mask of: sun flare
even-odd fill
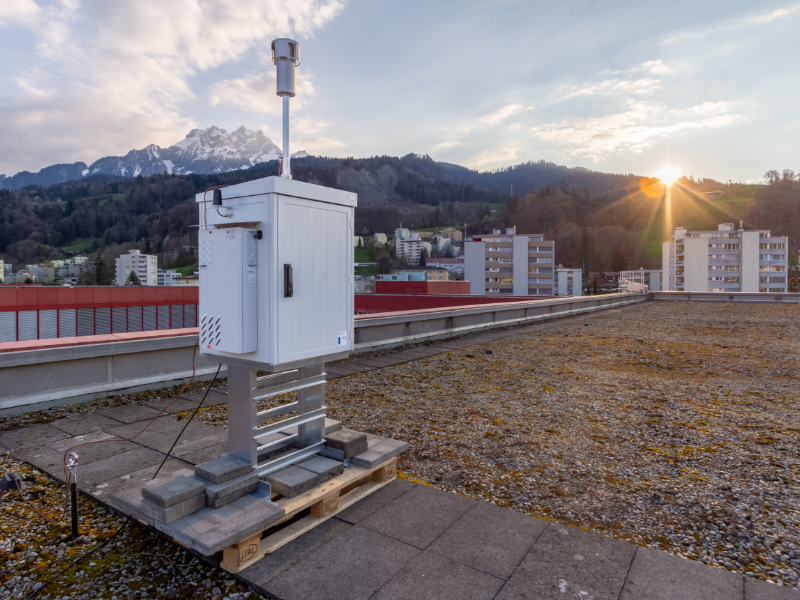
[[[680,176],[680,172],[674,167],[670,166],[664,166],[656,175],[660,181],[664,184],[668,186],[672,185]]]

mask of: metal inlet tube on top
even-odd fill
[[[281,164],[281,176],[291,180],[289,130],[289,99],[295,96],[295,69],[299,64],[299,45],[295,40],[283,38],[272,41],[272,59],[277,68],[277,76],[276,80],[277,86],[276,94],[282,97],[283,107],[283,156]]]

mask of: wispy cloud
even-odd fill
[[[723,127],[742,119],[740,115],[729,113],[725,103],[706,103],[681,110],[642,101],[632,101],[625,111],[594,118],[569,120],[537,126],[530,130],[534,137],[566,146],[573,156],[591,159],[596,162],[612,154],[626,151],[638,153],[651,146],[659,138],[677,135],[690,130]]]
[[[518,148],[513,147],[511,148],[503,148],[483,151],[478,155],[468,160],[464,165],[474,169],[482,169],[502,164],[510,165],[518,160],[519,152]]]
[[[436,144],[431,148],[435,150],[440,149],[451,148],[456,146],[460,143],[456,141],[445,141]]]
[[[658,90],[662,85],[661,80],[655,79],[638,79],[633,81],[629,81],[618,79],[609,79],[599,83],[572,87],[570,92],[558,99],[564,100],[577,97],[604,94],[632,94],[639,95],[650,94]]]
[[[282,111],[282,101],[276,94],[276,73],[272,68],[258,73],[254,73],[242,78],[230,80],[223,80],[216,83],[211,87],[210,96],[212,105],[226,104],[247,109],[257,113],[279,115]],[[296,71],[296,97],[292,99],[292,107],[293,111],[304,109],[310,97],[316,94],[313,84],[313,74],[306,69]]]
[[[486,125],[497,125],[513,115],[519,113],[523,107],[519,104],[510,104],[490,114],[478,119],[480,122]]]
[[[792,13],[800,9],[800,4],[796,4],[794,5],[777,9],[769,13],[752,18],[752,22],[758,24],[765,24],[788,16]]]
[[[660,59],[657,60],[649,61],[642,63],[642,67],[652,73],[660,75],[670,74],[675,72],[675,69],[663,63],[664,62]]]

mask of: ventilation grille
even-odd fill
[[[211,230],[205,235],[201,235],[199,241],[199,247],[198,251],[199,257],[199,265],[206,266],[210,265],[212,263],[213,255],[213,245],[212,243]]]
[[[221,316],[203,315],[199,326],[200,332],[200,342],[203,347],[209,348],[218,346],[221,338]]]

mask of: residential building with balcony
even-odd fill
[[[582,269],[578,268],[577,269],[571,268],[558,267],[556,270],[556,282],[555,295],[565,297],[583,296],[582,277]]]
[[[410,238],[398,238],[396,241],[396,257],[401,260],[404,260],[406,264],[414,266],[419,265],[423,249],[427,251],[429,257],[431,253],[431,244],[420,239],[416,233],[411,233]]]
[[[492,234],[478,235],[465,243],[465,279],[470,282],[470,294],[488,295],[549,296],[554,294],[553,278],[554,270],[554,242],[544,240],[544,236],[539,234],[516,234],[516,228],[509,228],[504,235],[500,230],[494,230]]]
[[[773,236],[769,230],[735,230],[732,223],[719,224],[717,231],[688,231],[684,228],[676,228],[672,239],[662,244],[662,289],[672,291],[764,292],[769,293],[783,293],[787,292],[788,238]]]
[[[132,271],[135,272],[142,286],[154,286],[158,285],[158,278],[157,257],[154,255],[147,255],[143,254],[138,250],[130,250],[128,254],[124,254],[116,259],[116,275],[115,280],[117,285],[126,285],[128,277]]]
[[[170,269],[157,269],[157,285],[162,286],[171,286],[178,285],[181,275],[177,271]]]
[[[402,228],[395,229],[394,232],[394,239],[396,240],[400,238],[407,238],[411,237],[411,235],[409,229],[400,227]]]
[[[456,241],[461,242],[463,239],[463,233],[459,230],[452,227],[448,227],[440,230],[437,235],[448,238],[452,241]]]
[[[373,240],[375,243],[375,245],[381,247],[385,245],[388,241],[387,235],[384,233],[375,233],[373,236]]]

